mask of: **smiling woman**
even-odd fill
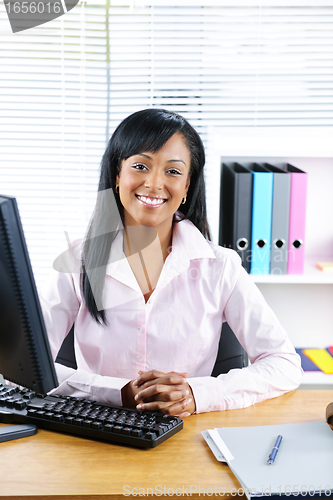
[[[172,225],[181,219],[188,218],[204,236],[211,239],[207,220],[204,175],[205,153],[201,138],[192,126],[180,115],[165,110],[152,108],[133,113],[119,124],[111,138],[102,159],[99,192],[112,190],[118,209],[116,214],[110,210],[109,204],[102,198],[97,203],[92,221],[88,231],[83,251],[83,270],[82,287],[88,309],[96,321],[107,323],[104,308],[95,306],[102,302],[101,295],[104,287],[105,273],[104,267],[109,258],[113,235],[104,228],[106,213],[115,222],[119,216],[125,229],[124,250],[146,301],[157,283],[164,262],[172,247]],[[133,254],[140,255],[143,248],[150,254],[146,258],[146,262],[137,262]],[[93,241],[96,234],[105,236],[100,237],[97,245]],[[92,272],[95,285],[92,294],[91,279]],[[86,271],[87,267],[92,269],[89,279]],[[140,231],[128,230],[134,227],[141,227]],[[157,203],[159,199],[163,200],[162,204]],[[149,266],[148,273],[145,266]],[[178,210],[178,216],[174,217]]]
[[[124,217],[125,227],[138,225],[140,226],[155,227],[164,252],[171,246],[173,217],[180,205],[186,198],[190,182],[190,151],[182,134],[178,131],[165,143],[161,149],[155,152],[144,152],[130,157],[122,161],[121,169],[117,177],[117,183],[121,203],[124,209]]]
[[[144,296],[146,303],[155,288],[165,260],[172,248],[172,228],[174,216],[181,203],[185,204],[188,189],[190,184],[190,169],[191,157],[189,148],[184,137],[180,132],[176,132],[158,151],[138,153],[122,161],[120,171],[116,179],[116,191],[119,195],[124,212],[124,219],[125,231],[124,250],[127,258]],[[133,259],[133,237],[131,241],[129,228],[135,226],[152,228],[158,233],[150,249],[150,257],[144,265],[141,260]],[[143,247],[144,235],[141,230],[139,247]],[[146,282],[148,286],[148,292],[146,288]]]
[[[152,108],[132,114],[118,126],[111,138],[102,160],[97,204],[82,249],[74,245],[72,251],[81,261],[81,272],[57,273],[41,299],[52,352],[55,359],[65,336],[75,321],[75,351],[78,370],[58,368],[58,377],[61,382],[57,392],[148,410],[159,411],[184,417],[195,412],[230,409],[244,407],[296,388],[301,378],[300,361],[281,325],[244,269],[236,252],[211,244],[206,214],[204,174],[205,153],[200,137],[190,124],[178,114]],[[247,353],[252,365],[216,377],[211,376],[217,354],[222,324],[227,321]]]

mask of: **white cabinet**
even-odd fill
[[[316,268],[316,261],[333,261],[333,128],[254,128],[236,128],[211,128],[208,137],[206,179],[207,183],[208,215],[212,230],[214,242],[218,242],[219,215],[220,169],[221,161],[237,161],[245,164],[252,161],[272,163],[282,167],[287,163],[291,163],[308,173],[308,183],[305,246],[305,267],[303,275],[256,275],[252,276],[280,321],[287,331],[295,347],[317,347],[324,348],[333,344],[333,273],[324,273]],[[333,375],[326,375],[320,372],[306,372],[303,384],[333,386]]]

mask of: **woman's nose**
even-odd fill
[[[163,176],[162,172],[151,170],[147,175],[145,182],[145,187],[146,187],[152,190],[158,190],[163,188]]]

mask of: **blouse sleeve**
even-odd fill
[[[81,304],[81,300],[76,291],[73,277],[70,273],[66,273],[53,271],[46,285],[39,296],[53,359],[55,360],[64,339],[68,333],[76,319]],[[121,392],[122,387],[127,384],[129,380],[121,378],[105,376],[95,374],[79,368],[77,370],[55,363],[59,386],[52,391],[53,394],[68,395],[113,404],[122,405]]]
[[[262,295],[245,270],[241,267],[237,274],[237,278],[223,310],[223,317],[228,323],[248,355],[250,363],[248,367],[230,370],[227,374],[222,374],[217,377],[201,377],[188,379],[194,395],[197,413],[209,411],[226,410],[246,407],[269,398],[273,398],[297,388],[301,381],[302,371],[299,357],[274,313],[268,305]]]
[[[72,274],[53,271],[39,295],[40,301],[45,323],[53,359],[55,359],[58,353],[63,341],[67,335],[76,319],[80,305],[80,301],[76,294]]]

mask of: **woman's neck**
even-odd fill
[[[142,226],[125,226],[125,230],[123,248],[126,258],[137,253],[142,252],[146,249],[151,247],[159,253],[163,254],[163,263],[172,250],[172,226],[169,231],[158,231],[154,228]]]
[[[135,277],[144,296],[146,303],[156,286],[165,261],[171,251],[172,245],[172,232],[163,234],[159,233],[153,228],[138,226],[125,226],[123,245],[123,249]]]

